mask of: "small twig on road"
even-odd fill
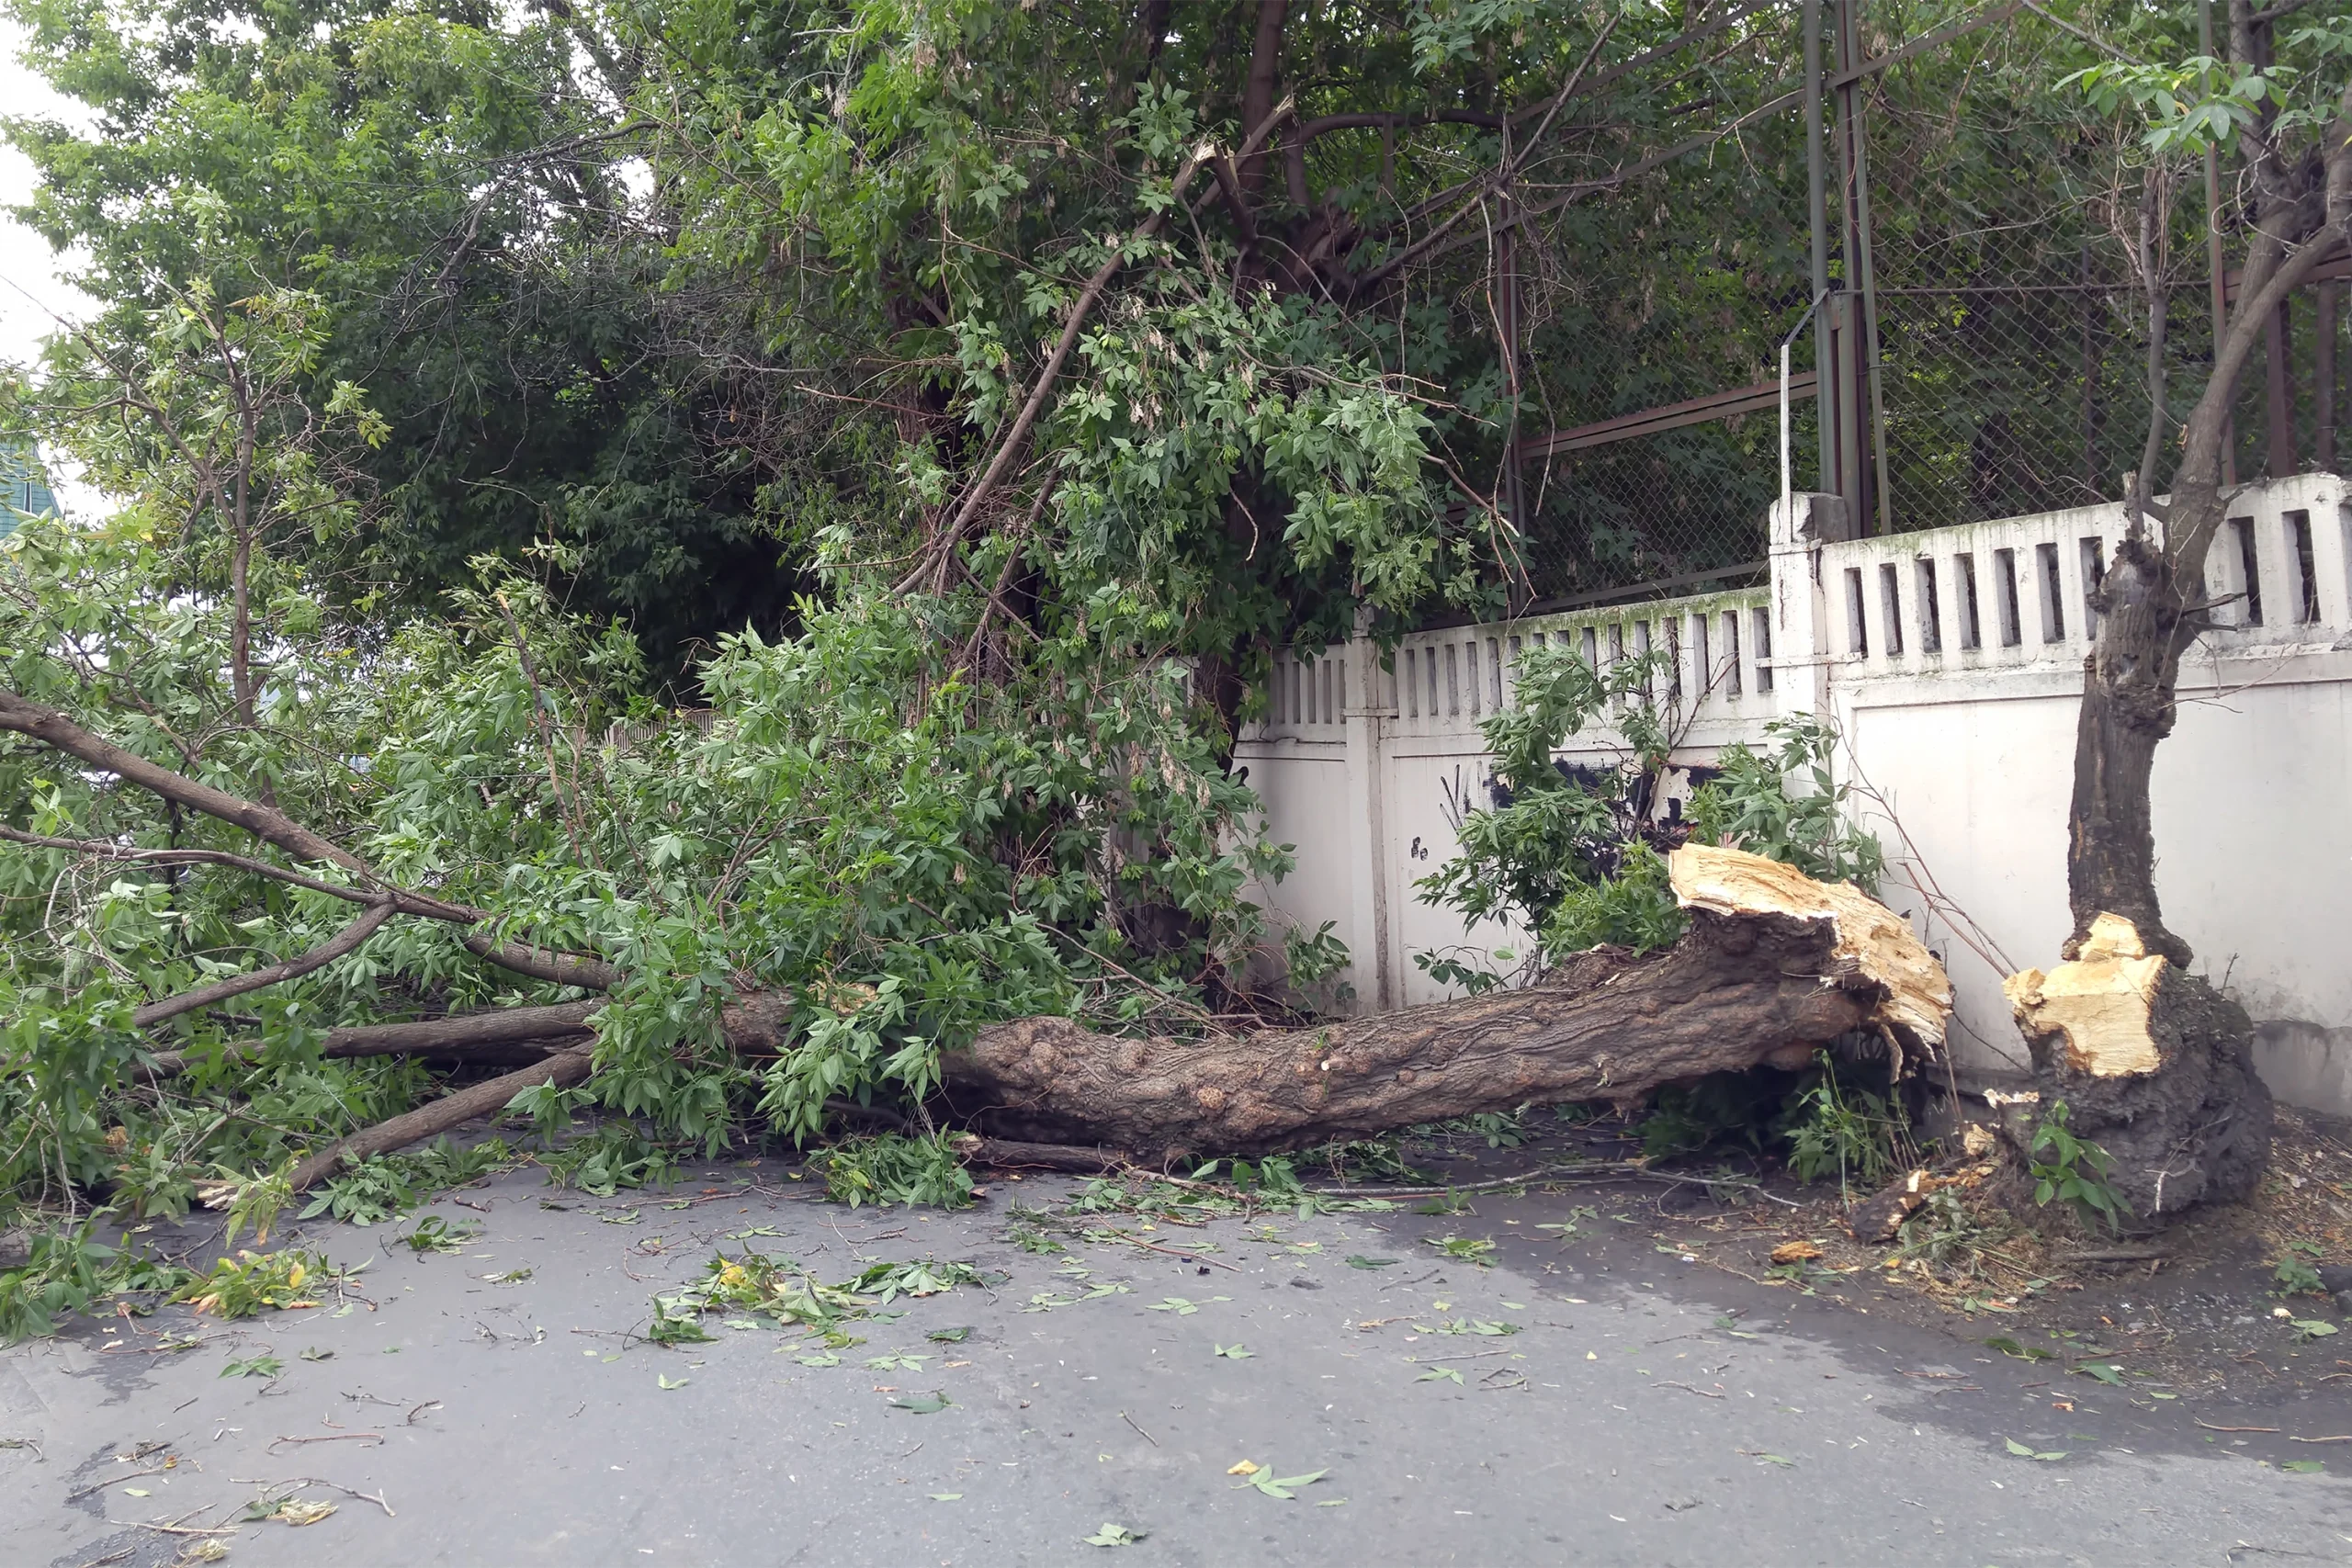
[[[129,1480],[167,1473],[175,1467],[164,1466],[132,1472],[111,1477],[83,1487],[67,1495],[65,1501],[69,1503]]]
[[[404,1419],[404,1425],[414,1425],[420,1416],[430,1409],[442,1407],[442,1402],[435,1399],[421,1403],[409,1411]]]
[[[237,1527],[233,1525],[220,1527],[199,1528],[137,1521],[120,1521],[107,1519],[107,1523],[123,1528],[143,1529],[169,1534],[197,1536],[218,1536],[236,1533]]]
[[[1652,1387],[1672,1387],[1681,1389],[1702,1397],[1721,1400],[1725,1397],[1724,1393],[1699,1389],[1686,1382],[1668,1380],[1653,1382]]]
[[[1156,1448],[1159,1447],[1156,1439],[1133,1420],[1125,1411],[1120,1411],[1120,1418],[1133,1429],[1142,1436]]]
[[[2215,1426],[2204,1422],[2201,1418],[2192,1417],[2195,1425],[2208,1430],[2222,1433],[2255,1433],[2276,1434],[2280,1429],[2273,1427],[2230,1427]]]
[[[261,1486],[266,1488],[283,1487],[297,1490],[305,1486],[321,1486],[340,1492],[354,1498],[373,1503],[381,1508],[388,1517],[397,1517],[379,1489],[379,1494],[369,1495],[322,1478],[302,1477],[276,1481],[258,1478],[230,1478],[234,1484]]]
[[[2352,1442],[2352,1434],[2311,1438],[2290,1436],[2288,1440],[2300,1443],[2319,1444],[2340,1442]]]
[[[348,1440],[370,1440],[380,1447],[387,1440],[382,1434],[374,1432],[346,1432],[322,1436],[294,1437],[282,1436],[273,1439],[266,1448],[272,1452],[280,1445],[299,1446],[321,1442]]]
[[[1118,1239],[1144,1248],[1197,1264],[1208,1264],[1239,1273],[1238,1267],[1216,1258],[1181,1251],[1159,1246],[1123,1233],[1110,1233]]]

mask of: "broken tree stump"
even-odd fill
[[[2252,1025],[2244,1010],[2199,977],[2146,949],[2132,921],[2103,912],[2072,958],[2046,974],[2031,969],[2008,977],[2004,986],[2032,1055],[2040,1101],[2007,1107],[2003,1133],[2026,1155],[2035,1129],[2055,1101],[2067,1104],[2071,1133],[2105,1149],[2113,1160],[2108,1181],[2142,1221],[2160,1220],[2200,1202],[2238,1201],[2250,1193],[2269,1158],[2273,1099],[2252,1066]]]
[[[1533,986],[1307,1028],[1185,1042],[1104,1036],[1064,1017],[1033,1018],[984,1027],[968,1047],[944,1057],[942,1097],[957,1120],[1010,1138],[1128,1149],[1154,1163],[1211,1153],[1254,1155],[1521,1105],[1589,1100],[1634,1102],[1660,1086],[1767,1065],[1803,1066],[1815,1050],[1859,1032],[1892,1044],[1896,1076],[1939,1055],[1951,998],[1947,976],[1901,918],[1850,886],[1817,883],[1788,866],[1736,850],[1688,844],[1670,857],[1671,883],[1691,922],[1675,946],[1648,955],[1605,946],[1575,956]]]

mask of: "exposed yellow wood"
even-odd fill
[[[1670,880],[1680,905],[1728,915],[1774,913],[1832,923],[1838,958],[1883,987],[1886,997],[1878,1009],[1878,1019],[1927,1045],[1941,1045],[1952,1007],[1951,985],[1942,966],[1901,916],[1849,884],[1818,882],[1788,864],[1738,850],[1694,842],[1675,850],[1669,859]]]
[[[2028,1038],[2061,1036],[2069,1066],[2098,1077],[2154,1073],[2161,1062],[2148,1025],[2166,960],[2148,953],[2133,924],[2120,917],[2102,912],[2075,958],[2046,973],[2031,968],[2006,978],[2003,987]]]

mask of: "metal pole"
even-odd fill
[[[1836,88],[1837,151],[1841,232],[1844,250],[1838,290],[1831,301],[1835,414],[1837,425],[1835,491],[1850,509],[1858,534],[1864,528],[1860,510],[1864,489],[1861,460],[1863,434],[1860,419],[1860,392],[1856,349],[1859,323],[1855,291],[1859,267],[1856,234],[1850,112],[1852,84]],[[1831,22],[1837,32],[1837,65],[1841,72],[1850,64],[1850,0],[1834,0]]]
[[[1863,88],[1859,82],[1848,85],[1848,125],[1852,142],[1856,246],[1862,316],[1861,347],[1868,399],[1860,426],[1871,458],[1877,530],[1882,536],[1893,532],[1885,446],[1879,326],[1867,169],[1867,141],[1860,99]],[[1845,46],[1852,59],[1860,59],[1860,51],[1854,0],[1844,0],[1845,23],[1849,34]]]
[[[1516,257],[1517,225],[1505,220],[1497,238],[1497,314],[1506,388],[1510,402],[1505,453],[1503,494],[1499,500],[1513,536],[1511,547],[1516,554],[1526,529],[1520,406],[1521,398],[1520,283]],[[1498,215],[1507,220],[1515,215],[1516,204],[1508,183],[1499,194]],[[1503,128],[1503,167],[1510,169],[1512,157],[1508,116]],[[1524,602],[1532,597],[1532,587],[1523,579],[1512,591],[1513,598]]]
[[[2339,284],[2326,280],[2318,286],[2318,321],[2315,343],[2316,427],[2315,468],[2332,473],[2336,468],[2337,376],[2337,339],[2341,331],[2339,317]]]
[[[1804,109],[1806,137],[1811,276],[1811,292],[1816,305],[1828,289],[1828,248],[1822,91],[1823,69],[1819,0],[1804,0],[1801,22],[1804,31]],[[1826,314],[1814,313],[1817,449],[1816,487],[1826,490],[1834,486],[1836,401],[1829,323]]]
[[[1780,385],[1779,395],[1781,482],[1781,510],[1776,524],[1783,536],[1793,540],[1792,502],[1793,494],[1792,446],[1791,345],[1814,318],[1827,290],[1817,290],[1804,313],[1781,341],[1779,349]],[[1820,378],[1816,371],[1816,389]]]

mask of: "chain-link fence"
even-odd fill
[[[1796,489],[1851,490],[1857,525],[1868,532],[1907,531],[2113,501],[2150,431],[2149,306],[2134,260],[2150,186],[2132,130],[2058,85],[2079,62],[2068,34],[2025,15],[1909,55],[1901,47],[1939,24],[1913,0],[1855,0],[1858,55],[1896,62],[1858,77],[1843,120],[1834,91],[1824,106],[1826,140],[1859,151],[1828,165],[1831,287],[1861,302],[1849,395],[1859,411],[1858,460],[1846,475],[1818,472],[1818,401],[1799,397],[1792,443]],[[1780,337],[1804,309],[1806,211],[1802,118],[1794,109],[1743,135],[1736,195],[1720,160],[1671,166],[1611,197],[1588,232],[1610,236],[1578,336],[1528,349],[1571,394],[1547,404],[1548,429],[1527,442],[1524,557],[1539,601],[1683,586],[1763,558],[1766,513],[1780,486],[1777,399],[1768,397]],[[2301,292],[2241,379],[2233,422],[2234,477],[2247,479],[2337,462],[2348,321],[2334,282]],[[2213,293],[2202,174],[2191,168],[2156,190],[2155,270],[2166,298],[2164,440],[2171,442],[2203,390],[2213,351]],[[1742,265],[1724,234],[1744,224],[1775,265]],[[1809,389],[1815,343],[1808,332],[1794,349],[1801,391]],[[2222,209],[2232,210],[2232,174],[2222,167]]]
[[[1669,589],[1734,582],[1760,569],[1765,553],[1766,518],[1779,490],[1779,417],[1776,388],[1770,402],[1736,412],[1689,417],[1701,412],[1668,404],[1653,418],[1627,421],[1620,431],[1587,431],[1579,444],[1540,455],[1528,469],[1529,536],[1525,543],[1530,582],[1539,602],[1572,599],[1641,585]],[[1817,419],[1809,367],[1791,409],[1797,489],[1814,488]]]
[[[2195,168],[2153,175],[2129,125],[2094,114],[2079,96],[2057,86],[2074,64],[2064,36],[2045,26],[2015,24],[1903,62],[1867,79],[1860,104],[1877,341],[1870,527],[1895,532],[2055,510],[2117,499],[2124,472],[2136,468],[2150,428],[2150,308],[2138,258],[2144,256],[2165,297],[2163,441],[2169,446],[2204,389],[2213,355],[2214,307],[2204,178]],[[2293,299],[2269,347],[2260,350],[2238,384],[2233,418],[2235,474],[2247,479],[2309,468],[2331,456],[2321,423],[2339,355],[2327,350],[2320,290]],[[2225,166],[2217,175],[2224,215],[2233,207],[2233,175]],[[1871,9],[1900,17],[1903,0],[1886,0]],[[2154,214],[2150,243],[2142,241],[2143,209]]]

